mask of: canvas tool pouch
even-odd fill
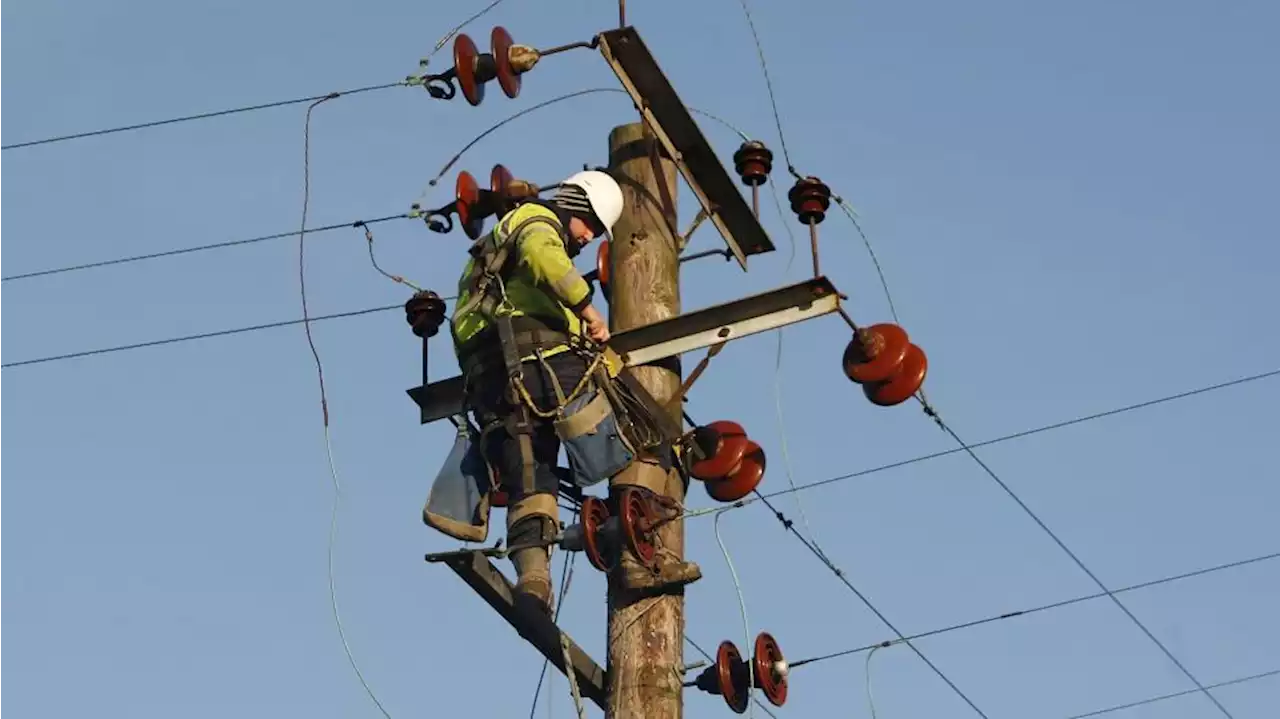
[[[490,494],[492,485],[488,465],[482,454],[478,435],[466,417],[455,418],[458,429],[454,444],[433,482],[423,509],[423,522],[448,536],[464,541],[483,542],[487,538],[490,508]]]
[[[631,444],[624,436],[608,394],[600,389],[593,387],[565,405],[562,417],[554,422],[554,428],[565,449],[573,482],[579,488],[586,488],[614,476],[631,464],[636,454]]]

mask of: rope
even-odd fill
[[[564,658],[565,668],[565,673],[568,679],[572,696],[579,719],[586,719],[586,715],[580,692],[575,670],[572,663],[570,651],[569,640],[566,634],[562,630],[559,634]]]

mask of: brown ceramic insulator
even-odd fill
[[[730,421],[717,421],[695,430],[695,437],[707,457],[703,459],[693,462],[689,469],[689,474],[694,478],[705,481],[712,481],[725,478],[741,461],[747,450],[749,442],[744,429],[738,423]]]
[[[815,177],[807,177],[798,180],[788,193],[792,209],[797,215],[801,223],[805,225],[821,223],[825,218],[825,214],[830,205],[831,197],[831,189]]]
[[[881,406],[893,406],[904,402],[920,390],[927,373],[928,365],[926,354],[917,346],[912,344],[899,368],[890,378],[882,382],[863,384],[864,395],[874,404]]]
[[[758,487],[763,478],[766,466],[766,457],[762,448],[755,441],[748,440],[746,450],[739,464],[723,479],[706,481],[703,486],[708,495],[716,501],[727,503],[735,502],[745,497]]]
[[[743,143],[733,156],[736,171],[740,176],[742,182],[748,186],[758,186],[764,184],[772,170],[773,153],[761,142],[752,140]]]
[[[847,346],[842,358],[842,366],[845,374],[853,382],[861,384],[886,380],[895,373],[906,357],[910,344],[908,335],[900,326],[890,323],[882,323],[859,329]]]

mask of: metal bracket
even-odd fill
[[[672,159],[704,210],[722,236],[743,270],[747,269],[746,256],[774,251],[775,247],[726,169],[634,28],[625,27],[603,32],[599,37],[599,49],[668,155]]]
[[[822,316],[840,310],[840,295],[827,278],[818,277],[763,293],[698,310],[618,333],[611,338],[609,345],[622,359],[625,366],[637,366]],[[464,396],[462,378],[456,377],[407,390],[408,394],[421,408],[425,423],[463,413]]]
[[[566,667],[561,640],[562,631],[550,618],[532,611],[526,611],[514,603],[511,583],[484,555],[483,551],[461,551],[434,556],[455,572],[511,625],[517,633],[531,644],[554,666],[562,672],[575,672],[582,695],[593,702],[602,710],[606,710],[608,700],[606,672],[572,640],[568,638],[571,667]]]

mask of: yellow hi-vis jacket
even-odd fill
[[[536,201],[522,204],[502,217],[492,232],[497,247],[509,241],[514,244],[502,279],[507,301],[496,311],[514,318],[524,316],[541,321],[553,329],[572,335],[582,334],[582,323],[577,314],[590,302],[591,288],[577,270],[567,252],[561,233],[567,233],[567,217]],[[452,316],[452,331],[456,352],[460,358],[474,350],[479,335],[493,325],[470,299],[472,273],[478,260],[472,258],[467,263],[459,280],[457,309],[472,304],[472,310]],[[514,237],[507,236],[525,220],[541,216],[553,222],[530,222]],[[565,351],[567,344],[542,351],[545,356]],[[533,359],[531,354],[521,360]]]

